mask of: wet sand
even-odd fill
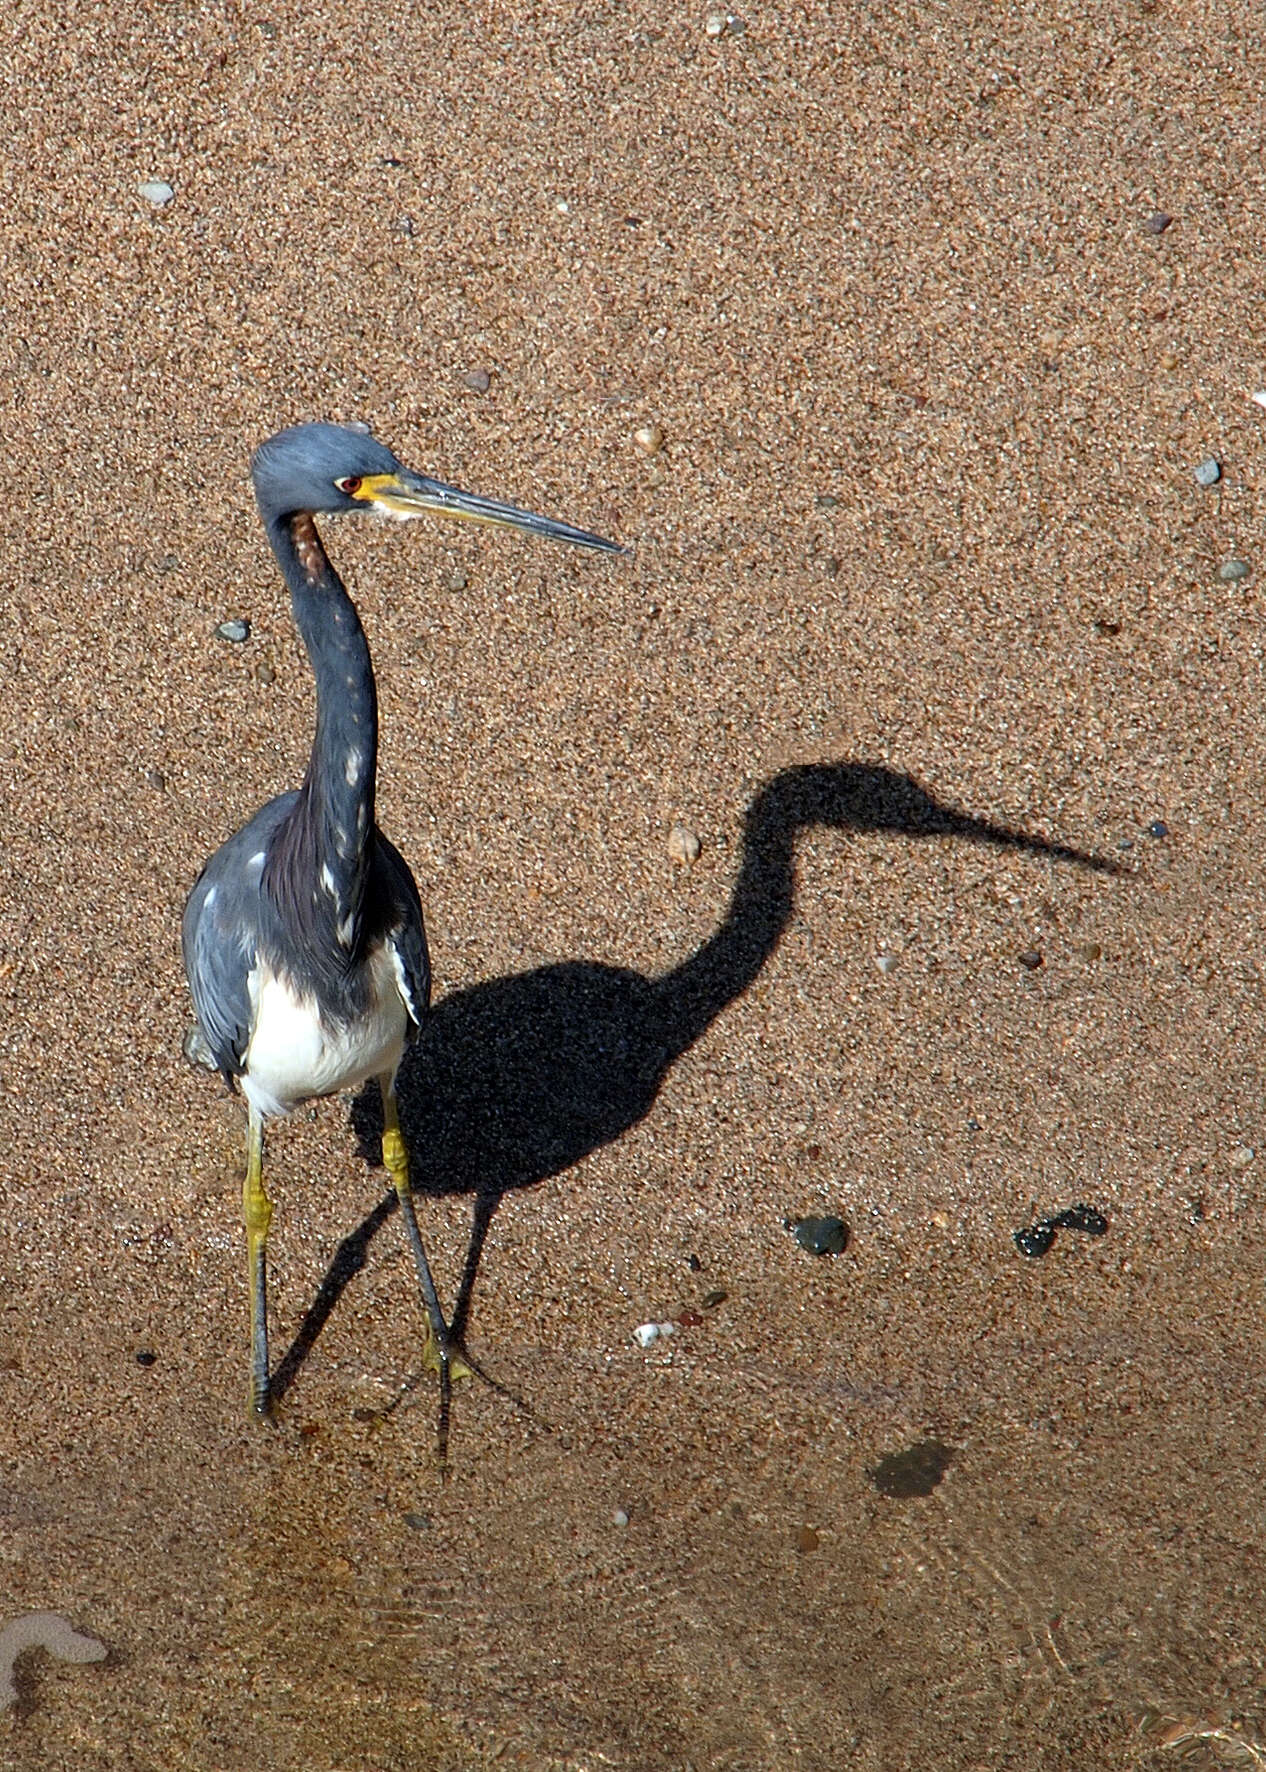
[[[24,1657],[0,1755],[16,1768],[417,1769],[1133,1768],[1177,1763],[1165,1732],[1222,1729],[1265,1754],[1262,1506],[1262,646],[1258,617],[1263,485],[1262,22],[1253,6],[1133,4],[1110,20],[979,6],[681,16],[639,7],[361,10],[283,5],[83,18],[19,7],[0,60],[9,133],[0,244],[6,502],[0,727],[1,1622],[51,1610],[110,1649],[95,1666]],[[201,860],[264,799],[301,778],[311,730],[310,677],[249,495],[248,452],[270,430],[310,417],[365,421],[412,466],[616,536],[635,551],[617,562],[468,531],[339,524],[326,539],[363,612],[378,671],[383,727],[378,815],[420,880],[436,973],[435,1018],[402,1083],[431,1262],[483,1377],[458,1390],[443,1483],[413,1273],[375,1158],[372,1104],[327,1101],[273,1131],[272,1326],[286,1390],[275,1429],[248,1426],[238,1106],[185,1060],[179,912]],[[1081,1201],[1108,1221],[1026,1260],[1013,1232]],[[943,1474],[926,1495],[885,1493],[893,1457],[932,1440]],[[811,1257],[784,1222],[811,1213],[847,1221],[845,1253]],[[1235,1741],[1208,1738],[1192,1763],[1229,1765]],[[670,853],[676,824],[700,840],[692,865]]]

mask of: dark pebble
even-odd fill
[[[798,1530],[796,1536],[796,1549],[799,1554],[810,1554],[820,1548],[820,1535],[811,1527],[803,1524]]]
[[[815,1256],[836,1255],[846,1250],[848,1239],[848,1227],[840,1218],[832,1216],[819,1217],[808,1217],[786,1221],[787,1228],[791,1230],[799,1246],[807,1252]]]
[[[690,1253],[687,1258],[687,1264],[691,1272],[697,1272],[701,1271],[702,1263],[699,1257],[694,1253]]]
[[[1145,226],[1148,232],[1155,235],[1163,234],[1172,223],[1173,217],[1167,213],[1158,211],[1150,215],[1146,221]]]
[[[1093,1236],[1100,1236],[1105,1234],[1108,1228],[1108,1222],[1105,1215],[1083,1203],[1079,1203],[1057,1215],[1053,1222],[1059,1228],[1069,1229]]]
[[[1155,820],[1147,827],[1147,834],[1154,839],[1161,839],[1169,836],[1169,828],[1163,820]]]
[[[163,770],[156,768],[151,768],[146,771],[146,783],[153,789],[160,792],[165,791],[167,784],[167,780]]]
[[[703,1310],[708,1311],[714,1310],[727,1300],[728,1294],[724,1289],[716,1289],[706,1294],[701,1302]]]
[[[137,1351],[135,1358],[139,1365],[146,1368],[153,1366],[157,1361],[158,1357],[156,1353],[150,1350],[143,1349]]]
[[[682,1309],[675,1320],[680,1327],[689,1328],[700,1326],[704,1320],[703,1316],[694,1310]]]
[[[1055,1233],[1054,1227],[1050,1221],[1042,1221],[1034,1226],[1018,1230],[1014,1234],[1014,1240],[1019,1251],[1025,1256],[1031,1258],[1038,1258],[1046,1254],[1053,1242]]]
[[[951,1449],[932,1438],[917,1443],[903,1451],[885,1456],[868,1474],[879,1493],[892,1498],[902,1499],[928,1496],[941,1481],[954,1455]]]
[[[1032,1226],[1014,1232],[1014,1241],[1022,1254],[1032,1259],[1045,1255],[1050,1248],[1057,1230],[1065,1229],[1099,1237],[1107,1232],[1108,1222],[1104,1214],[1082,1202],[1042,1219]]]
[[[419,1512],[408,1512],[403,1517],[404,1523],[410,1530],[421,1531],[429,1529],[431,1525],[430,1516]]]
[[[1031,949],[1026,951],[1019,956],[1020,964],[1028,970],[1038,970],[1044,965],[1044,957],[1039,951]]]

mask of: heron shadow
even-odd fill
[[[472,1195],[475,1219],[452,1317],[459,1341],[467,1328],[483,1247],[497,1207],[506,1194],[558,1174],[635,1126],[648,1114],[671,1067],[727,1007],[743,994],[775,951],[793,910],[796,834],[813,826],[959,841],[1042,856],[1099,872],[1121,873],[1115,863],[948,808],[906,774],[859,763],[801,764],[779,772],[757,791],[745,814],[739,873],[725,914],[713,935],[683,962],[658,977],[592,961],[565,961],[462,988],[437,1002],[401,1067],[397,1089],[416,1193]],[[273,1390],[285,1389],[345,1285],[363,1263],[369,1241],[392,1209],[388,1199],[341,1246],[293,1348],[279,1370]],[[381,1111],[372,1088],[353,1104],[352,1121],[367,1159],[380,1161]]]

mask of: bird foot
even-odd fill
[[[422,1352],[421,1361],[423,1371],[439,1376],[443,1370],[444,1363],[433,1327],[428,1321]],[[455,1383],[474,1376],[474,1369],[463,1356],[459,1348],[450,1340],[447,1351],[447,1363],[450,1383]]]

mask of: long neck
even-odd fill
[[[308,896],[307,910],[329,925],[340,948],[352,955],[358,947],[369,843],[373,829],[377,741],[377,701],[369,649],[356,609],[324,550],[311,515],[302,512],[269,523],[269,539],[290,589],[293,615],[314,673],[317,705],[316,731],[300,798],[285,833],[271,873],[273,887]]]
[[[907,838],[942,838],[1045,856],[1103,872],[1117,872],[1116,866],[1072,848],[977,819],[942,804],[910,777],[878,766],[855,763],[815,763],[790,766],[768,781],[753,798],[745,817],[740,871],[724,918],[714,934],[691,956],[654,983],[669,1053],[683,1053],[728,1004],[748,988],[777,947],[793,908],[795,885],[795,846],[798,833],[815,826],[851,831],[898,834]]]
[[[726,914],[715,933],[689,958],[655,982],[666,1029],[677,1054],[686,1051],[723,1009],[750,986],[776,948],[792,911],[794,888],[794,846],[798,820],[776,782],[757,795],[745,818],[741,865]]]

